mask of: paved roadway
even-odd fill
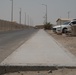
[[[6,32],[0,32],[0,62],[1,62],[9,55],[17,48],[21,45],[27,40],[36,32],[38,31],[38,30],[31,28],[23,30],[10,31]]]
[[[36,33],[38,34],[36,34],[26,42],[22,45],[10,55],[2,62],[1,61],[1,65],[7,65],[16,66],[14,65],[19,66],[72,66],[70,67],[76,66],[76,60],[72,54],[70,53],[64,48],[55,40],[48,34],[43,30],[40,30]]]

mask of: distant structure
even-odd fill
[[[56,22],[58,26],[59,25],[60,25],[66,22],[71,21],[71,19],[66,19],[68,18],[64,19],[66,18],[58,18]]]
[[[35,28],[42,29],[44,28],[44,25],[36,25]]]

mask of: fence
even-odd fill
[[[7,31],[12,30],[23,29],[27,27],[27,26],[21,24],[15,23],[17,22],[12,22],[8,21],[0,20],[0,31]]]

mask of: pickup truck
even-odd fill
[[[53,27],[53,31],[57,33],[64,33],[71,32],[71,29],[72,25],[76,25],[76,19],[71,20],[73,21],[66,22],[62,25],[58,25]]]

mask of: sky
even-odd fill
[[[69,15],[70,18],[76,18],[76,0],[13,0],[13,7],[14,5],[13,9],[14,13],[13,14],[14,21],[19,23],[19,18],[20,14],[19,16],[20,9],[21,7],[21,23],[24,24],[25,24],[25,12],[26,14],[26,24],[28,24],[28,15],[29,17],[29,24],[32,25],[32,24],[37,25],[43,24],[43,23],[45,19],[44,17],[46,12],[46,7],[43,5],[41,4],[46,4],[47,6],[47,18],[48,22],[53,23],[51,24],[56,24],[56,20],[59,18],[68,18],[68,12],[70,12]],[[10,0],[0,0],[0,19],[5,20],[11,21],[11,7],[12,1]]]

